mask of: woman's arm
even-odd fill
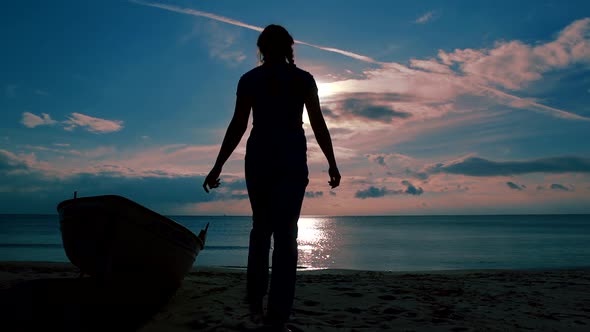
[[[215,164],[203,183],[204,190],[208,193],[209,191],[207,187],[212,188],[210,189],[217,188],[220,184],[219,177],[223,166],[238,145],[246,130],[251,107],[251,102],[245,97],[240,97],[238,94],[236,101],[234,114],[228,127]]]
[[[340,182],[341,177],[335,159],[331,138],[320,108],[319,98],[316,94],[306,100],[305,103],[311,126],[317,141],[329,164],[329,173],[330,179],[329,183],[332,188],[338,187]]]

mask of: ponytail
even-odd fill
[[[288,62],[291,66],[295,66],[294,55],[293,49],[292,46],[289,49],[288,54],[287,52],[286,57]]]

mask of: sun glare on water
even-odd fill
[[[322,240],[325,235],[320,228],[321,220],[314,218],[305,217],[301,217],[298,222],[298,240],[300,243],[299,249],[305,250],[308,247],[313,247],[309,244],[313,244]]]
[[[326,218],[301,217],[298,222],[298,237],[299,259],[299,265],[304,266],[308,269],[322,269],[331,265],[333,257],[333,250],[336,245],[334,235],[334,231],[332,223]]]

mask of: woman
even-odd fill
[[[243,75],[238,84],[235,111],[228,128],[215,164],[203,183],[205,191],[220,186],[219,177],[223,166],[240,141],[246,130],[250,109],[253,115],[253,127],[247,143],[245,162],[246,183],[253,214],[253,225],[251,230],[247,272],[247,297],[252,315],[263,315],[263,300],[268,288],[269,250],[272,236],[274,240],[272,263],[273,267],[267,306],[267,321],[275,330],[285,331],[293,301],[297,260],[297,224],[308,180],[308,172],[306,154],[306,140],[302,126],[302,112],[305,105],[313,132],[329,164],[329,185],[333,188],[339,186],[341,176],[338,170],[329,133],[321,112],[316,84],[312,75],[295,66],[293,52],[294,41],[286,29],[277,25],[268,25],[260,35],[257,42],[262,64]]]

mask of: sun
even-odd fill
[[[321,98],[326,98],[331,96],[337,93],[337,88],[334,83],[325,83],[320,81],[316,81],[316,83],[318,87],[318,96]]]

